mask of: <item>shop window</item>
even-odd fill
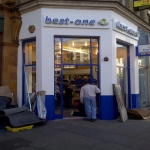
[[[128,106],[128,75],[127,71],[128,73],[127,60],[127,47],[122,45],[117,44],[117,50],[116,61],[117,71],[116,69],[117,73],[117,85],[118,83],[121,87],[121,90],[125,105],[126,105],[127,108]]]
[[[144,57],[139,57],[138,59],[138,63],[139,67],[147,67],[148,65],[148,61],[149,57],[148,57],[142,56]]]
[[[36,82],[36,43],[34,42],[30,42],[32,43],[26,43],[25,45],[24,54],[25,58],[24,56],[25,60],[24,59],[25,63],[24,61],[25,65],[25,73],[27,78],[27,84],[25,89],[27,90],[27,85],[28,87],[28,91],[25,91],[31,93],[33,92],[33,87]],[[24,82],[25,84],[26,82],[26,81]]]
[[[90,39],[86,39],[74,38],[63,38],[62,45],[62,59],[64,64],[89,64],[90,62]]]
[[[98,46],[98,40],[96,39],[92,39],[92,64],[98,64],[98,53],[99,55]]]
[[[61,64],[61,39],[59,38],[55,38],[55,64]]]
[[[140,57],[138,58],[139,74],[139,89],[140,103],[140,107],[143,108],[148,107],[149,105],[149,101],[148,97],[149,97],[148,93],[149,81],[150,81],[149,76],[150,72],[149,63],[149,57],[145,56]]]

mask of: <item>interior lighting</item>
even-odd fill
[[[59,42],[59,47],[61,50],[61,42]]]
[[[85,42],[85,46],[87,46],[87,42]]]
[[[75,52],[88,54],[88,53],[80,49],[74,49],[76,50],[72,49],[63,48],[64,51]]]
[[[74,46],[74,40],[72,43],[72,46]]]

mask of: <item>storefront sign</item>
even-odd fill
[[[150,45],[140,45],[137,47],[137,51],[135,52],[137,52],[136,55],[139,56],[150,56]]]
[[[94,20],[82,19],[84,20],[79,19],[73,20],[75,21],[68,19],[70,18],[64,18],[66,19],[62,18],[61,19],[55,18],[50,18],[47,16],[46,15],[45,23],[48,24],[55,24],[66,25],[70,24],[81,25],[89,25],[93,26],[95,24],[95,20]]]
[[[131,29],[127,26],[123,24],[119,23],[121,22],[119,20],[116,24],[116,28],[134,37],[139,37],[140,35],[139,31],[135,31]]]
[[[110,28],[109,20],[107,18],[101,17],[92,17],[90,18],[86,16],[84,18],[83,16],[79,18],[73,17],[75,16],[69,17],[63,17],[65,16],[55,17],[57,18],[50,16],[44,16],[44,26],[54,27],[73,28]]]

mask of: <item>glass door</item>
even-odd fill
[[[147,85],[148,81],[148,75],[147,77],[148,73],[147,69],[144,69],[140,68],[139,71],[139,89],[140,93],[139,91],[140,96],[141,108],[149,107],[148,106],[148,83]]]
[[[74,110],[79,103],[80,101],[80,90],[84,83],[84,80],[88,80],[91,84],[95,84],[99,86],[98,83],[98,77],[97,75],[99,71],[98,68],[98,39],[96,38],[75,38],[59,37],[55,37],[55,118],[66,118],[70,117],[70,111],[73,107]],[[69,94],[67,94],[68,90],[67,89],[68,86],[72,88],[73,91]]]
[[[124,101],[126,107],[128,107],[128,70],[127,55],[127,47],[120,44],[117,44],[116,60],[117,70],[116,69],[117,73],[117,85],[118,83],[121,87],[121,90]]]
[[[139,87],[140,103],[141,105],[140,106],[141,108],[145,108],[149,106],[148,95],[148,59],[150,59],[146,56],[142,56],[144,57],[139,57],[138,61],[139,69]]]
[[[35,95],[36,89],[36,43],[34,38],[33,40],[32,40],[28,42],[23,43],[23,67],[24,65],[23,70],[23,95],[22,93],[23,97],[23,105],[29,106],[29,104],[28,100],[30,95]],[[34,99],[31,98],[32,105],[32,109],[35,110],[35,99]],[[35,96],[33,97],[35,98]]]

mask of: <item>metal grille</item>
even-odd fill
[[[31,142],[21,138],[16,138],[14,139],[1,142],[0,143],[0,150],[11,150],[21,147],[25,147],[29,146],[30,143],[33,143]]]

